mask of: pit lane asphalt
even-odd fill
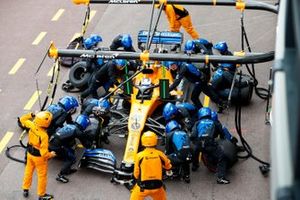
[[[1,43],[0,47],[1,59],[0,100],[2,119],[0,123],[0,140],[8,130],[14,132],[13,138],[9,141],[8,146],[18,143],[18,137],[21,131],[16,124],[16,117],[26,112],[22,109],[36,89],[34,74],[52,39],[58,47],[65,48],[75,32],[80,32],[85,10],[85,6],[75,6],[69,1],[26,1],[16,0],[0,2],[0,23],[2,28],[0,35]],[[263,177],[258,169],[259,164],[251,159],[239,161],[229,172],[228,177],[232,183],[228,185],[217,185],[213,174],[201,165],[199,172],[191,172],[191,183],[187,184],[177,181],[166,181],[168,199],[199,199],[203,200],[240,199],[250,200],[255,199],[270,199],[269,185],[269,178]],[[49,163],[48,187],[47,191],[55,195],[55,199],[72,200],[86,200],[129,199],[129,191],[122,186],[110,184],[110,176],[88,169],[81,169],[76,173],[70,176],[70,182],[66,184],[56,183],[55,177],[61,166],[62,162],[54,159]],[[97,11],[87,30],[87,36],[91,33],[99,33],[104,41],[102,46],[107,46],[118,33],[129,33],[134,37],[134,46],[137,50],[136,37],[139,30],[148,29],[150,14],[150,5],[91,5],[91,10]],[[237,51],[241,50],[240,37],[240,12],[233,7],[185,6],[191,13],[193,22],[201,37],[215,42],[224,40],[228,42],[231,51]],[[269,153],[269,127],[264,122],[265,101],[254,95],[251,104],[242,108],[242,127],[244,136],[252,147],[255,155],[265,160],[270,160]],[[245,10],[245,26],[252,50],[262,52],[274,50],[275,39],[276,15],[262,11],[249,11]],[[24,169],[24,165],[10,160],[4,154],[4,149],[0,155],[0,193],[1,199],[23,199],[21,195],[21,187]],[[47,75],[52,63],[51,59],[47,59],[38,75],[39,87],[43,90],[42,99],[44,99],[45,92],[50,79]],[[125,145],[125,140],[116,136],[110,136],[111,144],[103,147],[112,150],[116,155],[120,163]],[[269,72],[270,63],[256,65],[256,74],[260,86],[267,87]],[[234,126],[234,107],[218,117],[235,135]],[[19,58],[27,58],[15,75],[7,75]],[[50,20],[60,7],[66,10],[58,21],[54,22]],[[41,31],[48,32],[43,40],[37,45],[31,44]],[[68,68],[62,68],[61,77],[59,87],[68,77]],[[163,13],[158,30],[167,30],[167,22]],[[30,199],[36,199],[36,177],[34,177]],[[66,93],[58,89],[55,101]],[[31,110],[39,110],[38,102],[36,102]],[[21,158],[22,152],[18,151],[13,154]],[[189,39],[188,35],[184,32],[185,39]],[[245,67],[242,72],[246,72]]]

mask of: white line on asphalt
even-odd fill
[[[12,132],[8,132],[10,131],[6,132],[6,133],[0,142],[0,153],[1,153],[12,137],[14,133]]]
[[[48,32],[41,32],[36,38],[33,42],[32,45],[38,45],[43,38],[44,38],[47,33]]]
[[[51,20],[52,21],[58,21],[61,16],[64,12],[66,10],[62,9],[59,9],[56,14],[55,14]]]
[[[42,91],[35,91],[33,95],[31,97],[27,103],[24,107],[24,110],[31,110],[31,109],[35,103],[38,99],[39,95],[41,95]]]
[[[25,58],[20,58],[12,68],[9,72],[8,74],[11,75],[15,74],[18,70],[24,63],[26,60]]]

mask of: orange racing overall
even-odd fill
[[[166,194],[165,190],[163,186],[162,177],[162,168],[169,170],[171,169],[171,165],[170,161],[165,154],[160,151],[153,148],[146,148],[145,150],[137,154],[135,161],[134,168],[134,176],[137,181],[137,183],[134,187],[131,194],[130,200],[143,200],[145,197],[150,196],[155,200],[166,200]]]
[[[191,18],[188,11],[182,6],[180,5],[168,4],[170,5],[165,5],[165,13],[167,17],[169,23],[169,27],[170,31],[175,32],[179,32],[180,30],[181,25],[192,38],[193,39],[198,39],[199,37],[199,35],[195,28],[193,26]]]
[[[32,113],[24,114],[20,119],[21,124],[25,127],[30,129],[28,137],[27,160],[24,175],[22,190],[29,190],[32,182],[32,176],[35,169],[36,169],[38,178],[37,191],[38,196],[42,196],[46,193],[47,179],[48,163],[48,159],[52,158],[55,154],[51,154],[48,150],[48,135],[45,129],[36,125],[32,120]]]

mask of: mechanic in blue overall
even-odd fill
[[[190,183],[190,164],[192,161],[192,151],[188,134],[184,131],[181,128],[178,122],[174,120],[171,120],[171,121],[167,123],[165,130],[166,134],[166,140],[165,153],[171,161],[173,174],[174,173],[180,173],[181,170],[178,169],[180,166],[182,170],[183,179],[186,183]],[[180,174],[176,175],[180,176]],[[174,169],[177,168],[177,170]]]
[[[187,131],[191,131],[192,128],[197,119],[197,111],[198,111],[194,105],[190,103],[185,103],[187,102],[176,104],[176,105],[170,102],[169,102],[164,106],[163,111],[163,113],[162,114],[166,122],[167,123],[171,121],[171,120],[175,120],[181,125],[182,129]]]
[[[57,129],[63,127],[64,123],[71,124],[73,123],[72,116],[73,113],[75,113],[76,109],[79,105],[79,104],[76,98],[72,96],[65,96],[61,98],[60,98],[57,104],[53,104],[47,107],[46,111],[48,111],[53,115],[52,120],[49,127],[47,128],[47,132],[49,136],[49,137],[55,133]]]
[[[96,72],[94,74],[90,81],[89,80],[88,88],[82,92],[80,96],[81,102],[83,102],[85,98],[89,96],[90,94],[94,98],[99,98],[98,95],[97,91],[99,87],[103,86],[106,92],[108,92],[109,88],[114,85],[118,85],[119,83],[117,80],[118,77],[122,77],[123,74],[124,76],[124,69],[128,62],[126,60],[120,59],[116,59],[107,62]]]
[[[212,53],[212,48],[213,44],[207,40],[202,38],[198,38],[200,39],[188,40],[185,42],[184,51],[187,55],[197,54],[206,55],[211,55]],[[192,63],[202,72],[203,78],[202,78],[207,84],[210,80],[211,74],[210,63],[206,64],[207,63]],[[185,102],[189,101],[189,98],[193,89],[194,85],[184,78],[182,82],[180,83],[179,88],[182,87],[182,91],[185,91],[183,98],[184,103]]]
[[[84,47],[88,50],[93,49],[97,50],[97,47],[98,43],[103,41],[101,36],[97,34],[91,34],[90,37],[86,38],[83,43]],[[86,61],[87,63],[85,71],[90,71],[90,68],[93,66],[91,65],[96,65],[96,68],[100,68],[104,63],[104,60],[101,58],[90,58],[86,59]]]
[[[225,63],[221,63],[219,64],[215,64],[216,70],[212,77],[211,82],[211,84],[214,89],[223,99],[227,99],[229,95],[232,83],[236,69],[236,65],[235,64]],[[213,47],[217,52],[218,54],[225,55],[234,55],[228,50],[228,46],[226,42],[222,41],[215,44]]]
[[[219,135],[221,139],[227,137],[225,136],[221,125],[215,122],[212,118],[212,113],[210,107],[204,107],[198,110],[198,117],[199,121],[196,122],[193,128],[192,133],[190,138],[193,142],[195,146],[194,151],[193,159],[192,170],[195,171],[199,168],[199,156],[200,152],[206,154],[210,159],[214,159],[217,163],[217,173],[216,171],[217,179],[217,184],[228,184],[231,182],[226,178],[226,174],[228,162],[225,155],[224,151],[217,142],[216,139]]]
[[[110,110],[111,104],[108,99],[100,99],[90,98],[83,102],[81,109],[81,114],[91,117],[90,118],[91,121],[91,118],[96,118],[101,124],[101,129],[102,129],[100,137],[101,141],[102,141],[107,144],[109,144],[108,135],[109,137],[109,131],[107,128],[108,125],[111,117]],[[98,141],[96,137],[95,139],[97,141]]]
[[[118,51],[122,50],[124,51],[135,52],[135,50],[132,44],[132,39],[130,35],[128,34],[120,34],[114,38],[110,46],[110,50],[113,51]]]
[[[76,172],[76,170],[70,168],[76,161],[74,147],[76,144],[76,138],[80,140],[81,144],[86,148],[90,148],[92,145],[92,140],[85,135],[84,131],[90,123],[88,116],[84,115],[78,115],[75,120],[75,124],[68,124],[58,130],[55,134],[51,136],[49,143],[49,149],[55,152],[60,157],[64,159],[64,164],[57,177],[56,180],[64,183],[68,183],[69,179],[65,176]]]
[[[187,40],[185,44],[184,51],[187,54],[199,54],[211,55],[213,54],[212,51],[213,44],[207,40],[203,38],[198,38],[200,39],[191,40]]]
[[[206,82],[204,77],[199,69],[194,65],[190,63],[171,61],[169,61],[168,65],[170,70],[174,71],[178,71],[175,79],[172,85],[170,85],[169,91],[176,89],[182,79],[185,78],[189,81],[194,84],[194,88],[191,95],[191,100],[198,110],[199,109],[203,107],[202,104],[199,99],[200,95],[202,91],[214,101],[219,107],[219,109],[223,109],[223,103],[222,101],[217,94],[210,85]]]

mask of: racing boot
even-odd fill
[[[24,189],[23,191],[23,195],[26,199],[29,195],[29,190],[28,189]]]
[[[190,176],[189,175],[185,175],[184,177],[184,181],[187,183],[190,183]]]
[[[44,196],[39,196],[38,200],[50,200],[54,198],[54,196],[46,193],[47,194],[42,195]]]
[[[171,46],[170,51],[176,51],[180,49],[180,45],[178,44]]]
[[[192,171],[197,171],[199,167],[199,164],[193,164],[192,167]]]
[[[64,176],[60,174],[58,174],[58,177],[57,175],[56,180],[61,182],[64,183],[68,183],[69,181],[69,179]]]
[[[109,144],[110,142],[108,138],[109,133],[105,132],[103,132],[103,136],[102,134],[101,138],[105,144]]]
[[[231,182],[229,180],[224,177],[218,177],[217,180],[217,184],[228,184]]]
[[[221,101],[220,105],[219,103],[218,106],[218,113],[222,113],[223,111],[224,110],[229,107],[228,106],[228,105],[226,101]]]

